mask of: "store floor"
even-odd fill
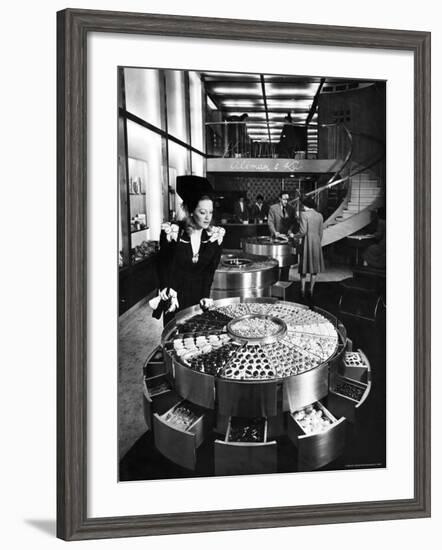
[[[118,389],[120,481],[130,480],[190,477],[209,475],[213,470],[213,460],[209,444],[202,452],[198,474],[176,466],[160,455],[154,448],[151,433],[147,432],[143,415],[142,400],[142,368],[147,355],[159,344],[162,328],[162,322],[152,318],[149,306],[145,304],[120,317]],[[333,282],[318,282],[315,291],[314,305],[325,309],[338,316],[344,324],[355,349],[361,348],[369,359],[372,370],[372,389],[366,405],[363,425],[357,434],[350,431],[345,453],[340,458],[323,469],[343,469],[359,463],[363,467],[377,467],[385,465],[385,324],[382,319],[376,323],[339,313],[338,306],[341,288],[336,279],[341,280],[337,275],[338,270],[333,271]],[[296,450],[289,441],[282,440],[279,445],[278,472],[296,471]],[[295,282],[288,292],[287,299],[291,301],[300,301],[299,292],[299,282]],[[348,271],[344,267],[342,271],[343,279],[348,277]]]

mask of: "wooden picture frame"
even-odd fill
[[[57,297],[58,301],[57,468],[58,503],[57,518],[57,535],[66,540],[72,540],[259,528],[425,517],[430,515],[430,179],[430,33],[423,32],[191,17],[68,9],[58,13],[57,117],[58,123],[58,191],[57,208],[58,230],[58,264]],[[414,325],[414,497],[410,499],[331,504],[115,517],[87,518],[86,404],[87,394],[87,229],[86,225],[87,187],[86,111],[87,93],[87,37],[90,32],[140,34],[269,42],[411,51],[414,57],[415,126],[414,173],[415,206]]]

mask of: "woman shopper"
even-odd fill
[[[210,291],[215,271],[219,263],[225,229],[211,225],[213,213],[213,201],[211,197],[212,187],[206,178],[195,176],[178,176],[177,181],[177,192],[183,201],[184,219],[178,223],[163,223],[160,238],[159,265],[160,298],[167,303],[164,321],[168,322],[173,316],[178,311],[197,304],[206,309],[211,304]]]
[[[312,198],[304,197],[301,201],[300,224],[300,232],[304,237],[301,246],[301,250],[299,266],[299,271],[301,279],[301,297],[305,299],[306,276],[310,273],[310,287],[309,292],[310,298],[312,298],[318,272],[324,271],[324,262],[321,243],[323,232],[323,218],[321,214],[316,211],[316,205]]]

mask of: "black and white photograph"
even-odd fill
[[[118,134],[118,300],[118,478],[119,482],[166,479],[387,468],[386,421],[387,212],[386,101],[388,81],[347,78],[343,75],[312,75],[222,72],[166,67],[120,67],[115,76],[119,104],[115,127]]]
[[[442,145],[442,26],[437,2],[395,4],[377,0],[364,4],[343,0],[310,3],[180,0],[110,0],[5,4],[2,33],[3,176],[2,393],[2,542],[5,549],[59,550],[66,541],[76,548],[206,550],[317,547],[332,550],[436,547],[442,531],[442,474],[441,399],[442,369],[431,367],[442,326],[441,246],[442,218],[436,210],[442,199],[440,152]]]

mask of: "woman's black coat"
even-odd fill
[[[176,291],[179,304],[179,310],[198,304],[202,298],[209,298],[214,274],[220,260],[221,246],[217,240],[211,241],[206,229],[202,229],[198,262],[193,263],[192,259],[193,255],[190,238],[184,228],[180,227],[177,240],[168,241],[166,233],[162,231],[160,236],[159,271],[160,289],[171,288]]]

